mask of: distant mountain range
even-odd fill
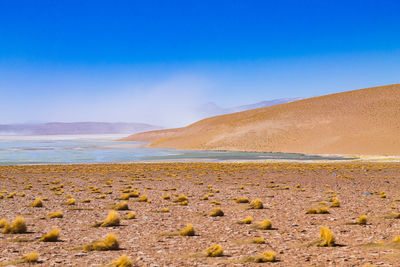
[[[271,100],[258,102],[253,104],[245,105],[238,106],[229,108],[223,108],[212,102],[207,103],[197,108],[197,112],[204,118],[232,113],[244,111],[254,109],[266,107],[295,101],[302,99],[300,98],[279,98],[281,99],[277,99]]]
[[[52,135],[87,134],[126,134],[134,132],[138,132],[162,129],[162,127],[141,123],[119,123],[97,122],[74,122],[70,123],[54,122],[48,123],[26,124],[16,124],[0,125],[0,135]]]
[[[85,134],[132,134],[136,133],[162,129],[164,127],[141,123],[119,123],[97,122],[73,122],[69,123],[59,122],[50,122],[48,123],[35,123],[13,124],[0,124],[0,135],[62,135]],[[212,102],[207,103],[195,109],[200,118],[203,118],[232,113],[275,105],[294,101],[300,98],[282,98],[273,100],[260,102],[253,104],[240,106],[229,108],[223,108]]]

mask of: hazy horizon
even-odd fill
[[[123,2],[113,3],[93,1],[38,1],[42,4],[25,1],[0,2],[0,93],[2,101],[0,108],[0,124],[32,122],[65,122],[88,121],[113,122],[138,122],[167,127],[185,126],[200,118],[196,108],[210,101],[226,108],[280,98],[309,97],[356,89],[398,83],[400,75],[399,22],[397,12],[400,5],[397,1],[310,1],[306,3],[295,1],[217,1],[170,1]]]

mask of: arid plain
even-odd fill
[[[361,266],[396,265],[400,259],[400,199],[399,186],[400,164],[390,163],[160,163],[11,166],[0,166],[0,216],[3,220],[0,238],[0,265],[5,266],[12,264],[29,265],[22,257],[30,253],[38,253],[37,264],[45,266],[124,266],[115,262],[123,255],[127,255],[135,266],[250,266],[264,264],[279,266]],[[19,228],[11,223],[20,215],[26,222],[26,231],[18,232]],[[118,242],[111,240],[111,246],[107,246],[107,242],[92,242],[104,238],[109,234],[114,234]],[[224,216],[210,216],[215,209],[221,209]],[[213,251],[206,251],[214,244],[218,244]],[[213,215],[222,215],[220,211]],[[321,227],[325,231],[321,236]]]

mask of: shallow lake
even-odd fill
[[[183,161],[216,161],[239,160],[297,160],[301,161],[320,160],[343,160],[347,158],[333,157],[329,157],[291,153],[268,153],[246,152],[212,151],[185,151],[169,149],[148,148],[144,148],[142,143],[134,142],[122,142],[114,141],[124,136],[118,135],[55,135],[51,136],[0,136],[0,165],[36,164],[53,163],[85,163],[118,162],[147,161],[160,161],[164,162]]]

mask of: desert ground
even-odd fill
[[[256,266],[260,265],[285,266],[399,266],[400,258],[400,212],[400,164],[396,163],[160,163],[0,166],[0,219],[6,219],[7,223],[0,224],[0,266],[36,264],[40,266],[112,266],[123,255],[127,255],[135,266]],[[124,200],[128,206],[128,210],[117,210],[117,219],[109,221],[105,220],[110,211]],[[103,238],[110,233],[115,234],[119,244],[107,247],[106,242],[92,242]],[[23,216],[27,229],[21,233],[11,224],[19,216]],[[39,255],[35,263],[26,263],[29,259],[23,259],[24,255],[35,252]],[[216,255],[207,255],[207,248],[217,243],[223,251],[216,249]],[[260,200],[263,207],[259,210],[249,204],[254,200]],[[50,218],[49,213],[59,211],[63,214],[61,218]],[[328,234],[321,237],[319,232],[327,227],[335,239]],[[222,209],[223,216],[209,216],[216,209]],[[43,237],[55,227],[60,231]],[[191,223],[194,231],[182,231]]]

